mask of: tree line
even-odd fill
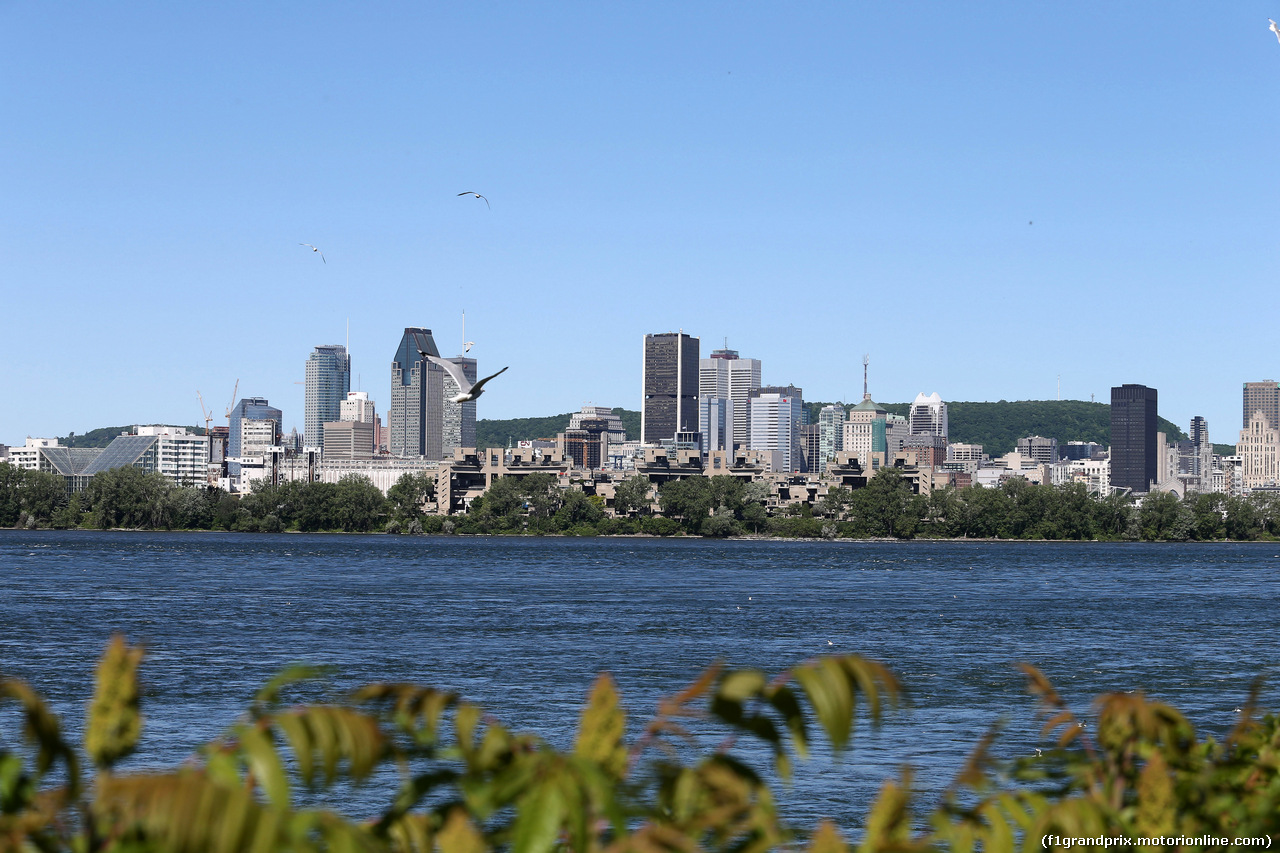
[[[0,527],[188,530],[503,534],[758,536],[839,539],[895,538],[1177,541],[1266,540],[1280,538],[1280,493],[1255,493],[1245,496],[1155,493],[1138,502],[1126,495],[1094,496],[1081,483],[1061,486],[1035,485],[1015,476],[997,487],[942,488],[927,496],[916,495],[897,469],[882,469],[861,489],[834,487],[818,501],[771,508],[769,484],[723,475],[672,480],[656,487],[642,474],[616,484],[612,516],[603,497],[560,487],[557,478],[545,473],[500,478],[462,514],[443,516],[426,512],[435,495],[435,479],[428,474],[405,474],[384,496],[367,478],[353,474],[336,483],[286,483],[278,486],[260,485],[239,498],[217,490],[172,486],[162,475],[125,467],[97,474],[84,491],[68,495],[63,477],[0,464]]]

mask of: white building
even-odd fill
[[[910,434],[940,436],[945,439],[948,435],[947,403],[943,402],[937,392],[927,396],[921,392],[917,395],[910,409],[909,422]]]
[[[770,470],[788,472],[800,470],[803,462],[799,440],[802,400],[798,395],[761,391],[750,397],[750,450],[772,453],[773,466]]]
[[[749,447],[751,428],[751,393],[761,388],[761,361],[757,359],[740,358],[736,350],[723,349],[712,351],[711,358],[699,359],[699,396],[710,396],[733,401],[733,442],[743,449]]]
[[[1241,460],[1241,477],[1244,490],[1280,485],[1280,430],[1272,426],[1264,412],[1257,410],[1251,415],[1248,426],[1240,432],[1237,453]]]
[[[15,467],[25,470],[40,470],[40,449],[60,446],[57,438],[34,438],[28,437],[22,447],[10,447],[8,462]]]
[[[844,450],[844,435],[845,411],[843,405],[827,405],[820,410],[818,419],[820,464],[819,471],[825,471],[828,463],[834,461],[836,453]]]

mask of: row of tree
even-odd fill
[[[1098,498],[1079,484],[1041,487],[1015,476],[997,488],[938,489],[928,496],[914,495],[908,482],[895,469],[882,469],[863,489],[834,488],[814,504],[801,503],[770,511],[768,485],[724,475],[668,481],[655,489],[645,476],[635,476],[617,484],[612,517],[601,497],[563,489],[550,473],[498,479],[463,515],[443,517],[424,511],[435,496],[435,480],[427,474],[405,475],[384,495],[366,478],[354,474],[336,483],[295,483],[260,487],[240,498],[214,490],[174,487],[161,475],[126,467],[97,474],[83,492],[68,495],[62,477],[0,464],[0,527],[199,529],[251,532],[328,531],[411,533],[515,533],[589,535],[631,534],[725,536],[742,535],[824,538],[960,538],[1182,541],[1280,539],[1280,495],[1264,493],[1247,496],[1151,494],[1139,503],[1124,494]]]

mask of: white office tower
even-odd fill
[[[700,396],[698,400],[699,412],[699,428],[702,438],[701,450],[704,456],[716,451],[724,450],[733,451],[732,427],[734,406],[732,400],[711,396]]]
[[[358,391],[347,392],[346,398],[340,404],[340,421],[352,421],[366,423],[375,423],[375,404],[368,396],[368,392]]]
[[[935,392],[927,396],[922,393],[918,394],[911,407],[909,421],[910,435],[928,435],[939,436],[946,440],[948,435],[947,404],[942,401],[939,393]]]
[[[751,424],[750,419],[750,400],[752,392],[761,388],[761,360],[741,358],[738,352],[727,348],[713,351],[710,358],[699,360],[699,397],[707,396],[730,400],[733,404],[732,442],[746,449],[750,443]]]
[[[790,472],[802,470],[803,462],[800,440],[801,413],[803,402],[801,395],[788,393],[780,389],[756,391],[750,399],[750,450],[765,451],[771,471]]]

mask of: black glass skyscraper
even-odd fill
[[[1135,493],[1147,493],[1157,476],[1157,390],[1140,384],[1127,384],[1111,388],[1111,406],[1110,413],[1111,435],[1110,480],[1112,488],[1126,488]]]
[[[699,364],[700,340],[680,332],[644,335],[643,376],[643,395],[641,417],[642,442],[650,443],[674,439],[677,433],[690,433],[698,431],[698,414],[697,399],[699,383]]]

